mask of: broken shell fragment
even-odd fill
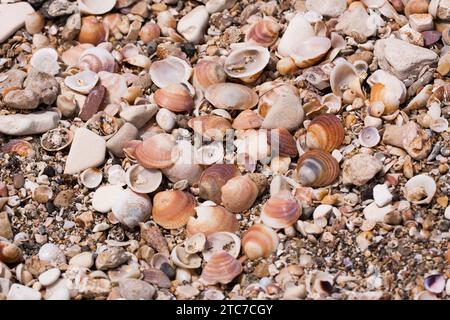
[[[218,83],[209,86],[205,93],[205,98],[215,107],[220,109],[235,110],[244,110],[253,108],[258,102],[258,96],[254,91],[247,87],[243,85],[232,83]]]
[[[193,109],[194,105],[194,101],[189,92],[182,84],[171,84],[163,88],[157,90],[154,94],[154,99],[156,104],[161,107],[169,109],[171,111],[180,113],[183,112],[189,112]]]
[[[75,91],[84,94],[89,94],[96,85],[99,79],[98,75],[94,72],[87,69],[76,74],[65,78],[64,82],[66,86]]]
[[[429,204],[432,200],[436,192],[437,188],[436,183],[433,178],[425,174],[420,174],[408,180],[404,187],[403,193],[406,199],[411,202],[415,204]]]
[[[164,133],[160,133],[144,140],[143,142],[136,146],[134,154],[138,163],[142,165],[145,168],[149,168],[158,169],[167,168],[171,166],[175,163],[179,156],[179,152],[176,145],[174,137],[168,134]]]
[[[307,130],[306,140],[306,144],[309,148],[314,149],[320,149],[325,151],[330,152],[339,147],[342,143],[344,139],[344,129],[341,122],[337,116],[330,114],[326,114],[324,115],[320,115],[314,118],[311,123]]]
[[[353,65],[347,62],[342,62],[335,65],[331,72],[330,77],[330,84],[332,91],[335,95],[343,97],[345,91],[350,90],[354,93],[355,97],[363,97],[364,95],[361,88],[360,79],[357,71]]]
[[[212,256],[207,263],[203,269],[200,277],[206,284],[211,285],[219,283],[228,284],[242,272],[242,267],[240,262],[225,251],[221,251],[212,255]]]
[[[335,158],[328,153],[321,150],[312,150],[304,153],[299,159],[297,165],[297,179],[303,186],[323,187],[334,183],[339,175],[340,170],[339,165]]]
[[[169,190],[167,191],[163,191],[156,194],[153,200],[152,218],[159,225],[166,229],[177,229],[183,227],[188,222],[189,218],[195,216],[195,198],[189,193],[177,190]]]
[[[89,168],[85,170],[80,174],[80,180],[82,184],[86,187],[90,189],[93,189],[97,187],[101,184],[103,177],[102,173],[99,169],[95,168]]]
[[[383,70],[378,70],[372,74],[367,81],[371,87],[370,99],[370,103],[373,104],[380,102],[384,104],[384,110],[383,114],[387,115],[392,113],[398,109],[400,105],[405,101],[406,97],[406,88],[402,81],[401,81],[394,76]]]
[[[224,69],[227,75],[232,78],[238,78],[245,82],[254,82],[268,63],[270,59],[270,55],[269,50],[261,46],[253,45],[246,45],[238,48],[232,51],[226,60],[225,63]]]
[[[57,61],[58,59],[58,53],[54,49],[50,48],[43,48],[36,51],[33,55],[30,61],[30,65],[35,69],[48,74],[53,75],[58,74],[60,68]]]
[[[200,267],[202,261],[201,257],[195,254],[190,254],[186,252],[184,246],[182,245],[178,245],[176,246],[175,246],[171,253],[171,259],[176,266],[187,269],[195,269]]]
[[[198,253],[204,250],[206,243],[206,237],[203,233],[198,233],[188,238],[184,243],[185,251],[189,254],[193,254]]]
[[[235,165],[231,164],[214,164],[205,169],[200,178],[199,185],[199,194],[202,199],[214,201],[218,205],[221,201],[221,189],[225,184],[230,179],[239,175],[239,171]]]
[[[197,233],[203,233],[207,236],[210,234],[221,231],[234,232],[238,230],[239,226],[238,222],[234,214],[231,213],[221,206],[209,206],[203,205],[195,208],[197,214],[197,218],[191,217],[189,219],[186,228],[188,235],[193,235]]]
[[[206,244],[205,248],[202,253],[203,257],[205,261],[209,261],[213,254],[220,251],[225,251],[233,257],[236,258],[239,256],[241,246],[241,242],[240,237],[233,233],[229,232],[217,232],[212,234],[208,235]]]
[[[226,209],[232,212],[239,212],[244,211],[248,209],[252,206],[256,199],[258,195],[258,189],[255,183],[247,176],[238,176],[230,179],[222,186],[221,191],[222,197],[221,195],[222,204]]]
[[[292,194],[287,190],[282,190],[276,194],[271,196],[263,206],[261,213],[261,219],[264,224],[270,227],[275,229],[288,227],[294,224],[300,217],[302,211],[301,207]]]
[[[243,250],[245,254],[249,259],[254,260],[264,257],[268,257],[269,256],[276,251],[279,242],[278,237],[275,231],[268,227],[262,224],[258,224],[250,227],[244,235],[242,240],[242,244]]]
[[[126,183],[131,190],[138,193],[150,193],[156,190],[160,185],[162,181],[162,174],[159,170],[153,169],[147,169],[142,166],[138,164],[136,164],[127,169],[125,179]]]
[[[370,148],[376,146],[380,141],[380,136],[377,128],[368,126],[370,127],[366,127],[361,130],[358,136],[359,142],[360,142],[362,146]]]

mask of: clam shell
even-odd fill
[[[219,251],[212,256],[205,266],[202,271],[201,278],[206,284],[211,285],[219,283],[228,284],[242,272],[242,267],[240,262],[225,251]]]
[[[231,164],[214,164],[209,167],[205,169],[200,178],[199,185],[199,194],[202,199],[214,201],[217,204],[221,203],[221,189],[224,184],[230,179],[239,175],[239,171],[235,165]]]
[[[79,44],[79,45],[71,47],[71,48],[63,52],[61,56],[61,60],[67,65],[70,67],[74,67],[77,66],[81,56],[85,50],[86,50],[93,47],[93,45],[91,44]]]
[[[279,242],[278,237],[275,231],[268,227],[262,224],[258,224],[250,227],[243,237],[242,242],[242,247],[245,254],[249,259],[254,260],[264,257],[268,257],[276,251]]]
[[[330,77],[330,85],[333,93],[338,96],[343,97],[345,91],[350,90],[354,92],[355,96],[359,96],[363,97],[364,95],[361,88],[360,79],[357,71],[353,65],[347,62],[342,62],[334,66],[331,72]]]
[[[170,56],[162,60],[158,61],[151,64],[149,71],[151,79],[155,85],[156,85],[160,88],[163,88],[171,84],[178,83],[184,83],[188,81],[192,73],[192,68],[183,60],[174,56]]]
[[[238,222],[234,214],[230,213],[229,211],[224,208],[220,206],[200,206],[196,208],[197,218],[190,217],[187,224],[186,229],[188,235],[193,235],[197,233],[203,233],[207,236],[210,234],[221,231],[234,232],[238,230],[239,226]]]
[[[267,130],[246,130],[244,134],[241,138],[235,140],[234,143],[237,148],[237,153],[238,157],[244,155],[244,162],[238,161],[239,164],[247,162],[254,162],[258,160],[262,160],[268,158],[270,155],[270,147],[267,140]]]
[[[170,288],[171,286],[171,282],[170,280],[165,273],[160,270],[156,268],[149,268],[143,270],[143,281],[156,285],[157,287],[164,288]]]
[[[297,165],[297,170],[298,180],[301,184],[306,186],[321,187],[327,186],[336,181],[340,170],[339,165],[335,158],[328,153],[321,150],[311,150],[303,154],[299,159]]]
[[[175,183],[180,181],[185,180],[191,185],[192,185],[198,182],[202,173],[203,169],[199,164],[195,162],[195,150],[190,141],[181,140],[177,142],[177,147],[180,151],[180,155],[179,157],[173,166],[166,168],[162,170],[164,174],[171,182]]]
[[[440,274],[433,274],[426,277],[425,276],[424,282],[424,286],[427,291],[438,294],[443,292],[444,291],[446,282],[444,277]]]
[[[290,57],[294,60],[295,64],[300,68],[306,68],[314,65],[318,63],[327,53],[331,47],[331,41],[326,37],[317,36],[313,36],[305,39],[296,43],[290,53]]]
[[[116,68],[116,63],[114,57],[105,49],[99,47],[90,48],[85,50],[81,55],[78,64],[79,69],[83,71],[84,70],[91,70],[92,72],[99,73],[100,71],[104,71],[113,73]]]
[[[58,74],[60,68],[57,61],[58,59],[58,53],[54,49],[50,48],[43,48],[36,51],[33,55],[30,61],[30,65],[35,69],[48,74],[53,75]]]
[[[196,163],[204,165],[210,165],[215,163],[219,163],[223,162],[224,154],[225,156],[224,149],[222,142],[217,141],[207,145],[205,145],[195,151],[194,158]]]
[[[166,229],[177,229],[183,227],[188,222],[189,218],[195,216],[195,198],[189,193],[177,190],[170,190],[168,191],[163,191],[156,194],[153,200],[152,218],[159,225]]]
[[[201,233],[197,233],[186,240],[184,244],[185,250],[188,254],[194,254],[202,251],[205,247],[206,243],[206,239],[205,235]]]
[[[332,93],[331,93],[322,97],[322,104],[326,107],[327,107],[329,113],[333,113],[334,114],[338,113],[341,109],[342,105],[342,98]]]
[[[271,147],[272,155],[278,155],[290,157],[294,158],[298,156],[298,151],[296,142],[293,137],[288,130],[284,128],[279,129],[267,130],[267,140]]]
[[[258,102],[258,96],[254,91],[247,87],[243,85],[232,83],[217,83],[209,86],[205,93],[205,98],[215,107],[220,109],[235,110],[244,110],[253,108]]]
[[[413,177],[406,182],[403,192],[406,199],[411,202],[415,204],[429,204],[432,200],[436,192],[437,188],[436,183],[433,178],[425,174],[421,174]]]
[[[82,184],[86,187],[90,189],[93,189],[97,187],[101,184],[103,177],[102,173],[99,169],[95,168],[89,168],[85,170],[80,174],[80,180]]]
[[[230,179],[222,186],[221,191],[222,197],[221,195],[222,204],[226,209],[232,212],[239,212],[244,211],[248,209],[252,206],[256,199],[258,195],[258,189],[255,183],[247,176],[237,176]]]
[[[202,258],[195,254],[190,254],[186,252],[184,247],[182,245],[178,245],[176,246],[175,246],[171,253],[171,258],[174,264],[179,267],[187,269],[195,269],[200,267],[201,266]]]
[[[215,232],[217,233],[210,234],[207,238],[206,247],[202,253],[205,261],[209,261],[210,259],[215,253],[223,250],[235,258],[239,256],[241,245],[241,240],[236,234],[228,232]]]
[[[244,110],[233,120],[232,127],[232,128],[237,130],[256,129],[260,128],[263,122],[263,120],[258,114],[251,110]]]
[[[222,140],[225,136],[227,131],[232,129],[230,122],[226,119],[220,116],[212,115],[206,115],[189,119],[188,126],[193,129],[195,133],[199,134],[205,138],[209,140]]]
[[[1,151],[5,153],[15,154],[19,156],[29,158],[27,157],[32,157],[35,155],[35,151],[34,151],[32,146],[28,141],[24,140],[17,139],[13,139],[8,142],[1,147]]]
[[[110,167],[109,167],[107,171],[108,181],[111,185],[114,185],[123,186],[127,184],[126,179],[126,173],[122,167],[121,165],[114,165]]]
[[[193,70],[193,74],[192,81],[194,87],[198,88],[204,91],[206,91],[208,87],[214,84],[221,83],[225,83],[227,76],[222,65],[214,61],[208,60],[202,60],[198,63],[197,63]]]
[[[85,70],[78,73],[72,76],[66,77],[64,81],[65,85],[71,89],[77,92],[84,94],[89,94],[98,82],[99,78],[97,74],[89,70]]]
[[[249,45],[245,46],[242,46],[232,51],[226,59],[224,67],[225,72],[229,77],[241,79],[245,82],[253,82],[259,75],[269,62],[270,56],[269,50],[261,46],[253,45]]]
[[[193,110],[194,104],[194,100],[190,95],[188,90],[181,84],[171,84],[163,88],[155,91],[154,96],[154,100],[157,105],[161,107],[169,109],[171,111],[180,113],[183,112],[189,112]]]
[[[81,19],[81,27],[80,31],[78,35],[78,41],[81,43],[89,43],[95,45],[97,45],[105,41],[107,36],[105,28],[102,22],[93,16],[88,16]]]
[[[129,188],[135,192],[140,193],[150,193],[156,190],[160,185],[162,181],[162,174],[159,170],[153,169],[147,169],[137,163],[129,168],[126,172],[125,181]]]
[[[430,129],[435,132],[440,133],[444,132],[445,131],[449,128],[449,124],[447,119],[440,117],[441,118],[433,119],[430,124]]]
[[[281,31],[281,27],[278,23],[271,19],[262,19],[252,24],[246,33],[245,40],[246,42],[259,45],[265,47],[269,47],[277,40],[280,29]]]
[[[301,215],[302,210],[299,204],[293,196],[288,190],[283,190],[278,193],[271,196],[263,206],[261,212],[261,219],[264,224],[272,228],[284,228],[288,227],[292,225],[298,220]]]
[[[173,165],[177,160],[179,156],[179,153],[174,137],[168,134],[164,133],[160,133],[149,138],[143,141],[141,144],[137,145],[134,153],[136,158],[137,162],[145,168],[149,168],[158,169],[167,168]]]
[[[144,222],[149,218],[152,207],[151,200],[147,195],[143,194],[138,194],[129,189],[124,189],[119,195],[114,202],[112,206],[112,212],[117,220],[124,225],[131,229],[132,229],[138,226],[140,222]]]
[[[42,148],[47,151],[59,151],[65,148],[71,144],[74,136],[72,131],[64,128],[57,128],[49,131],[42,135],[40,142]]]
[[[146,22],[148,23],[144,24],[139,32],[139,36],[142,41],[146,44],[147,44],[158,38],[159,38],[161,31],[159,26],[155,23],[151,22]]]
[[[359,141],[362,146],[370,148],[376,146],[380,141],[380,136],[377,128],[368,126],[370,127],[366,127],[361,130],[358,136]]]
[[[311,149],[320,149],[325,151],[330,152],[339,147],[342,143],[344,139],[345,132],[342,124],[340,120],[337,116],[330,114],[326,114],[324,115],[320,115],[314,118],[311,123],[307,130],[306,141],[306,145]]]
[[[315,36],[315,32],[314,29],[301,13],[297,13],[292,19],[289,23],[280,40],[278,44],[277,50],[279,54],[285,57],[290,55],[295,48],[292,44],[297,43],[301,41],[310,37]]]
[[[78,0],[78,6],[81,13],[89,15],[101,15],[106,13],[110,11],[114,8],[115,5],[117,0],[104,0],[100,1],[96,0]]]

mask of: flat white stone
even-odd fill
[[[42,273],[38,278],[39,282],[44,286],[46,287],[51,285],[58,280],[59,276],[60,276],[61,272],[58,268],[52,268],[54,269],[50,269]]]
[[[41,300],[41,294],[38,290],[18,284],[13,284],[11,287],[7,296],[7,300]]]
[[[375,186],[373,190],[373,194],[374,200],[378,207],[383,207],[390,203],[392,201],[393,197],[389,190],[387,185],[385,184],[380,184]]]
[[[0,4],[0,44],[6,40],[18,30],[24,26],[27,15],[35,11],[29,3],[25,2],[16,2],[18,3],[4,4]]]
[[[413,14],[409,16],[409,23],[411,27],[415,30],[419,32],[421,32],[433,29],[434,24],[432,15],[428,13],[424,14]]]
[[[66,166],[63,174],[74,174],[89,168],[96,167],[104,162],[106,149],[106,142],[103,138],[91,131],[85,128],[80,128],[76,130],[69,154],[66,161]]]
[[[84,252],[75,256],[70,259],[69,264],[71,266],[76,266],[82,268],[88,268],[88,269],[92,267],[94,263],[93,254],[90,252]]]
[[[394,207],[391,205],[379,208],[376,203],[372,202],[371,204],[366,207],[363,211],[365,219],[370,220],[377,222],[383,222],[384,216],[389,213],[393,211],[394,211]]]
[[[450,206],[449,206],[445,209],[444,216],[445,218],[449,220],[450,220]]]
[[[208,24],[209,15],[205,7],[206,6],[197,6],[187,14],[178,21],[177,27],[177,31],[187,40],[195,44],[199,44],[203,39],[206,28]]]
[[[103,213],[107,213],[111,210],[112,206],[116,199],[121,193],[124,189],[118,185],[109,185],[107,186],[103,186],[97,189],[93,195],[92,204],[93,208],[97,211]]]
[[[0,116],[0,133],[14,136],[31,135],[36,134],[43,133],[49,130],[56,128],[60,119],[59,114],[53,111],[44,111],[42,112],[37,112],[29,114],[17,114]]]

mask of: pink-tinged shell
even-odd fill
[[[225,251],[221,251],[214,254],[207,263],[203,269],[201,276],[201,278],[206,284],[211,285],[219,283],[228,284],[242,272],[242,267],[240,262]]]
[[[254,181],[247,176],[237,176],[229,180],[222,186],[221,191],[222,197],[221,195],[222,204],[226,209],[232,212],[241,212],[247,210],[252,206],[256,199],[258,195],[258,188]]]
[[[177,190],[169,190],[167,191],[163,191],[156,194],[153,200],[152,218],[159,225],[166,229],[177,229],[182,227],[187,224],[189,218],[195,216],[195,198],[189,193]]]
[[[155,103],[159,106],[170,110],[171,111],[180,113],[185,112],[191,112],[194,106],[194,101],[189,92],[184,85],[180,84],[171,84],[163,88],[159,89],[154,93],[154,97]]]
[[[158,86],[159,88],[163,88],[171,84],[176,83],[184,83],[188,81],[192,73],[192,69],[187,62],[179,58],[172,56],[171,56],[159,61],[153,62],[149,70],[150,76],[154,84]]]
[[[79,44],[79,45],[71,47],[71,48],[62,53],[61,58],[62,61],[67,65],[71,67],[77,66],[79,62],[81,55],[88,49],[93,48],[93,44]]]
[[[209,235],[206,239],[207,240],[205,244],[204,249],[202,252],[203,258],[205,261],[209,261],[212,256],[216,253],[220,251],[225,251],[235,258],[237,258],[239,255],[241,247],[241,241],[239,236],[234,233],[226,232],[217,232]]]
[[[107,36],[105,28],[102,22],[93,16],[88,16],[83,18],[82,18],[80,31],[78,35],[78,41],[81,43],[89,43],[94,45],[98,45],[100,43],[105,41]]]
[[[204,205],[196,208],[197,218],[191,217],[188,221],[186,228],[187,233],[189,236],[193,235],[197,233],[203,233],[207,236],[210,234],[221,231],[234,232],[238,231],[239,227],[239,224],[235,215],[227,210],[221,206],[208,206]]]
[[[296,142],[291,134],[288,130],[284,128],[278,129],[267,130],[267,138],[268,142],[271,146],[272,150],[272,154],[275,154],[289,157],[294,158],[298,155],[298,151]]]
[[[9,141],[9,142],[2,146],[1,151],[5,153],[15,154],[25,158],[31,157],[35,155],[35,152],[31,144],[24,140],[14,139]]]
[[[443,292],[445,288],[445,285],[446,281],[443,275],[439,274],[433,274],[426,277],[425,276],[424,282],[424,286],[427,291],[438,294]]]
[[[203,60],[196,64],[193,70],[193,76],[192,80],[194,87],[198,88],[204,91],[210,86],[214,84],[221,83],[225,83],[227,76],[224,70],[222,65],[214,61],[208,60]]]
[[[290,56],[294,61],[299,68],[306,68],[314,65],[318,63],[327,53],[331,47],[331,41],[326,37],[317,36],[313,36],[302,40],[303,41],[298,42],[294,50],[292,50]]]
[[[245,40],[246,42],[260,45],[266,47],[270,46],[277,40],[280,29],[281,31],[281,26],[276,22],[271,19],[264,19],[256,22],[250,26],[246,33]]]
[[[370,148],[376,146],[380,141],[380,135],[377,128],[368,126],[362,129],[359,134],[358,139],[362,146]]]
[[[240,112],[238,116],[233,120],[232,127],[233,128],[237,130],[255,129],[259,129],[261,126],[263,122],[263,120],[258,114],[251,110],[245,110],[241,112]]]
[[[204,115],[202,116],[196,117],[189,120],[188,125],[191,128],[198,134],[202,136],[207,139],[216,140],[223,140],[226,134],[226,132],[232,128],[230,122],[225,118],[220,116],[212,115]]]
[[[288,227],[292,225],[300,218],[302,210],[299,204],[290,192],[286,190],[283,190],[278,193],[270,197],[264,205],[261,211],[261,219],[264,224],[270,227],[275,228],[284,228]]]
[[[213,201],[218,204],[221,202],[221,189],[224,184],[230,179],[239,175],[240,175],[239,171],[235,165],[231,164],[213,164],[206,169],[202,174],[200,178],[199,185],[199,193],[200,197],[204,199]]]
[[[81,54],[78,66],[80,70],[90,70],[97,73],[101,71],[114,72],[116,68],[116,63],[114,58],[111,53],[105,49],[98,47],[90,48],[86,50]]]
[[[166,239],[161,232],[159,227],[155,225],[151,225],[150,222],[145,223],[141,222],[140,224],[139,222],[141,239],[145,241],[148,245],[157,251],[158,253],[154,255],[151,261],[151,266],[155,268],[159,268],[163,263],[169,263],[168,259],[169,253],[170,255],[168,244]]]
[[[161,32],[160,28],[157,24],[152,22],[148,22],[143,26],[142,27],[139,33],[139,36],[142,41],[146,44],[147,44],[156,39],[159,38]]]
[[[135,154],[136,147],[142,143],[142,141],[138,140],[130,140],[124,144],[123,150],[127,158],[133,161],[136,161]]]
[[[278,246],[279,241],[276,232],[272,229],[266,226],[261,224],[257,224],[250,227],[243,237],[242,242],[243,251],[249,259],[253,260],[258,259],[264,257],[268,257],[275,252]]]
[[[120,102],[122,98],[126,96],[128,90],[126,80],[124,76],[120,74],[107,72],[106,71],[102,71],[98,73],[100,80],[101,85],[105,87],[107,91],[105,103],[111,103]]]
[[[246,86],[234,83],[217,83],[209,86],[205,93],[205,98],[215,107],[220,109],[235,110],[244,110],[253,108],[258,102],[258,96],[253,90]]]
[[[158,169],[167,168],[173,165],[177,160],[179,156],[179,151],[176,146],[176,143],[174,137],[168,134],[164,133],[160,133],[149,138],[145,140],[135,148],[135,155],[137,162],[146,168],[154,168]]]
[[[230,53],[225,62],[224,69],[227,75],[232,78],[238,78],[245,82],[252,82],[256,80],[269,62],[270,56],[268,49],[258,45],[246,45],[235,49]]]

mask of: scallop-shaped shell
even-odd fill
[[[102,22],[93,16],[89,16],[82,18],[80,31],[78,35],[78,41],[81,43],[89,43],[95,45],[97,45],[106,40],[106,31],[104,26]]]
[[[172,56],[170,56],[162,60],[152,63],[149,70],[150,76],[154,84],[158,86],[159,88],[163,88],[171,84],[176,83],[184,83],[188,81],[190,77],[192,72],[192,68],[187,64],[187,62],[179,58]]]
[[[284,128],[278,129],[267,130],[267,138],[268,142],[271,146],[272,154],[290,157],[294,158],[298,155],[298,151],[296,142],[291,134],[288,130]]]
[[[110,11],[114,8],[115,5],[117,0],[104,0],[100,1],[96,0],[78,0],[78,6],[80,10],[80,12],[84,14],[101,15],[106,13]]]
[[[325,151],[330,152],[339,147],[342,143],[344,139],[345,132],[342,124],[340,120],[337,116],[330,114],[326,114],[324,115],[320,115],[314,118],[311,123],[307,130],[306,140],[306,144],[309,148],[314,149],[320,149]]]
[[[198,255],[194,254],[190,254],[186,252],[184,247],[182,245],[178,245],[173,248],[173,249],[171,253],[171,258],[174,264],[179,267],[187,269],[195,269],[200,267],[201,265],[202,260]]]
[[[204,250],[206,243],[206,237],[203,233],[198,233],[186,239],[186,240],[184,244],[185,250],[187,253],[192,254],[200,252]]]
[[[65,148],[70,145],[74,137],[73,132],[67,129],[63,128],[55,128],[45,133],[41,138],[40,142],[43,149],[47,151],[59,151]]]
[[[233,128],[237,130],[256,129],[260,128],[263,122],[263,119],[255,112],[251,110],[243,110],[245,111],[240,112],[238,116],[233,120],[232,127]]]
[[[58,54],[55,49],[49,48],[43,48],[36,51],[33,55],[30,61],[30,65],[35,69],[48,74],[53,75],[58,74],[60,68],[57,61],[58,59]]]
[[[77,66],[81,55],[82,55],[84,51],[88,49],[93,47],[93,45],[91,44],[79,44],[79,45],[71,47],[71,48],[63,52],[61,56],[61,60],[67,65],[71,67],[73,67]]]
[[[412,203],[417,204],[429,204],[432,200],[436,192],[437,187],[435,182],[433,178],[428,175],[424,174],[419,175],[415,176],[408,180],[405,185],[403,192],[406,199]]]
[[[123,150],[126,157],[133,162],[136,162],[136,157],[135,153],[137,146],[138,146],[143,142],[140,140],[130,140],[124,144]]]
[[[134,192],[130,189],[124,189],[120,194],[113,203],[112,208],[112,212],[117,220],[129,228],[133,229],[138,226],[140,222],[144,222],[149,218],[152,207],[151,200],[147,195],[143,194],[138,194]]]
[[[271,19],[262,19],[252,24],[246,33],[245,40],[246,42],[259,45],[265,47],[269,47],[277,40],[280,29],[281,31],[281,27],[278,23]]]
[[[325,37],[317,36],[313,36],[300,41],[294,45],[295,48],[291,50],[290,56],[294,61],[296,65],[300,68],[306,68],[314,65],[318,63],[327,53],[331,47],[331,42],[329,38]]]
[[[173,165],[177,161],[179,154],[174,137],[168,134],[164,133],[160,133],[149,138],[145,140],[140,144],[136,148],[134,153],[137,161],[141,165],[146,168],[154,168],[158,169],[167,168]]]
[[[202,60],[198,63],[197,63],[193,70],[193,74],[192,81],[194,87],[198,88],[204,91],[206,91],[208,87],[214,84],[221,83],[225,83],[227,76],[222,65],[215,61],[207,60]]]
[[[159,170],[153,169],[147,169],[140,165],[137,164],[130,167],[126,172],[125,181],[129,188],[135,192],[140,193],[150,193],[156,190],[160,185],[162,181],[162,174]]]
[[[220,109],[235,110],[244,110],[253,108],[258,102],[258,95],[254,91],[247,87],[243,85],[232,83],[217,83],[209,86],[205,93],[205,98],[215,107]]]
[[[272,229],[262,224],[257,224],[250,227],[243,237],[242,242],[243,251],[248,258],[252,260],[270,256],[277,249],[279,241],[276,232]]]
[[[369,126],[370,127],[366,127],[361,130],[358,136],[359,141],[362,146],[370,148],[376,146],[380,141],[380,135],[377,128]]]
[[[89,168],[85,170],[80,174],[80,180],[82,184],[86,187],[90,189],[93,189],[97,187],[101,184],[103,177],[102,173],[99,169],[95,168]]]
[[[195,160],[195,148],[192,146],[190,141],[183,140],[177,142],[177,147],[180,151],[180,155],[179,157],[173,166],[166,168],[162,170],[164,174],[171,182],[175,183],[182,180],[186,180],[190,185],[192,185],[198,182],[203,171],[202,167]]]
[[[242,267],[240,262],[225,251],[220,251],[215,253],[206,264],[201,274],[201,278],[206,284],[211,285],[219,283],[228,284],[242,272]]]
[[[215,232],[217,233],[210,234],[207,238],[206,248],[202,252],[204,260],[209,261],[210,259],[216,252],[224,250],[236,259],[239,255],[241,246],[241,242],[240,238],[236,234],[229,232]]]
[[[194,101],[189,92],[182,84],[171,84],[163,88],[157,90],[154,94],[154,99],[156,104],[161,107],[166,108],[174,112],[189,112],[193,109],[194,105]]]
[[[229,77],[241,79],[245,82],[251,82],[255,80],[266,66],[270,59],[270,54],[267,48],[255,45],[249,45],[247,46],[241,46],[231,52],[225,61],[224,70]]]
[[[20,248],[14,244],[6,242],[7,241],[0,241],[0,262],[7,263],[7,264],[20,262],[23,258],[22,252]]]
[[[340,170],[339,165],[336,159],[328,153],[321,150],[311,150],[303,154],[299,159],[297,165],[297,169],[298,181],[305,186],[322,187],[327,186],[336,181]]]
[[[78,66],[80,70],[90,70],[96,73],[101,71],[105,71],[113,73],[116,68],[116,63],[114,57],[105,49],[98,47],[90,48],[86,50],[81,54]]]
[[[75,91],[84,94],[89,94],[91,90],[95,87],[99,79],[98,75],[96,73],[89,70],[84,70],[72,76],[69,76],[65,78],[64,82],[66,86]]]
[[[332,91],[335,95],[343,97],[345,91],[350,90],[357,96],[364,96],[361,88],[360,79],[357,71],[353,65],[347,62],[342,62],[334,66],[331,72],[330,77],[330,84]]]
[[[9,142],[2,146],[1,151],[5,153],[15,154],[22,157],[27,157],[25,158],[31,157],[35,155],[35,151],[34,151],[32,146],[28,141],[24,140],[16,139],[14,139],[9,141]]]
[[[148,268],[143,270],[143,280],[146,282],[156,285],[157,287],[164,288],[170,288],[171,286],[171,282],[168,276],[162,271],[156,268]]]
[[[199,134],[207,139],[214,140],[223,140],[226,134],[227,130],[232,129],[230,122],[225,118],[220,116],[212,115],[203,115],[195,118],[191,118],[188,123],[189,127],[193,129],[195,133]]]
[[[228,210],[232,212],[239,212],[244,211],[248,209],[252,206],[256,199],[258,195],[258,189],[255,183],[247,176],[239,176],[229,179],[221,189],[222,198],[222,205]]]
[[[160,28],[156,23],[152,22],[147,22],[149,23],[144,24],[139,32],[139,36],[142,41],[146,44],[147,44],[158,38],[159,38],[161,32]]]
[[[191,217],[189,219],[186,228],[188,235],[193,235],[197,233],[203,233],[207,236],[210,234],[221,231],[236,232],[239,228],[239,224],[237,220],[235,215],[227,210],[221,206],[209,206],[203,205],[196,208],[197,218]]]
[[[301,207],[292,194],[287,190],[283,190],[278,193],[270,197],[267,201],[262,208],[261,213],[261,219],[264,224],[272,228],[285,228],[290,226],[294,224],[299,218],[302,212]]]
[[[221,189],[225,184],[228,180],[239,175],[239,171],[235,165],[231,164],[214,164],[205,169],[200,178],[199,185],[199,193],[200,197],[204,199],[213,201],[218,204],[221,203]]]
[[[168,191],[163,191],[156,194],[153,200],[153,208],[152,212],[153,220],[165,229],[177,229],[183,227],[191,217],[195,216],[195,198],[189,193],[177,190],[170,190]]]

